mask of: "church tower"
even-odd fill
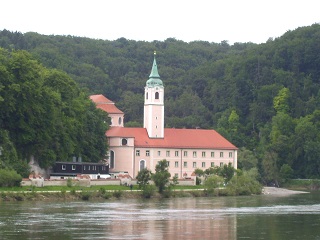
[[[154,52],[154,59],[152,68],[151,73],[145,87],[144,104],[144,128],[146,128],[150,138],[164,138],[164,87],[159,75],[158,72],[156,60],[156,52]]]

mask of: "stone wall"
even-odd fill
[[[138,183],[135,179],[128,181],[127,178],[125,182],[120,179],[93,179],[95,180],[89,179],[72,179],[72,185],[77,186],[81,186],[85,187],[96,186],[118,185],[131,185],[129,184],[135,185]],[[50,180],[39,178],[35,179],[25,179],[21,182],[21,186],[33,186],[37,187],[54,186],[67,186],[67,179],[51,180]],[[179,179],[178,181],[178,185],[183,186],[190,186],[195,185],[195,180],[193,179]]]

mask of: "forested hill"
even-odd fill
[[[240,43],[229,45],[227,41],[216,43],[197,41],[188,43],[171,38],[164,41],[149,42],[128,40],[123,38],[113,41],[98,40],[71,36],[46,36],[35,33],[15,33],[4,30],[0,32],[0,47],[17,50],[22,49],[27,50],[46,67],[59,69],[68,73],[81,87],[86,88],[89,94],[103,94],[116,102],[119,108],[125,112],[127,126],[142,125],[144,85],[150,73],[153,57],[153,51],[156,50],[159,73],[165,85],[165,119],[166,127],[186,128],[215,128],[240,148],[245,147],[239,154],[240,166],[244,168],[258,167],[266,181],[277,179],[280,173],[294,171],[294,177],[317,177],[320,173],[320,114],[318,110],[320,106],[320,24],[289,31],[277,39],[270,39],[264,44]]]

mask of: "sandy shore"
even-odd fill
[[[287,196],[293,194],[298,194],[307,193],[309,192],[302,191],[288,190],[288,189],[272,187],[264,187],[262,191],[262,194],[267,195],[283,196]]]

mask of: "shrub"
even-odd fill
[[[145,198],[150,198],[154,195],[156,188],[154,185],[145,185],[142,190],[142,196]]]
[[[224,181],[223,177],[216,175],[211,175],[205,180],[204,185],[206,191],[208,195],[219,195],[219,188],[224,186]]]
[[[173,196],[171,189],[172,188],[165,188],[162,192],[162,196],[165,198],[169,198]]]
[[[20,193],[18,193],[14,196],[15,200],[19,201],[23,201],[24,200],[24,196]]]
[[[310,184],[309,188],[312,190],[318,190],[320,188],[320,184],[319,180],[313,179]]]
[[[227,191],[228,195],[245,195],[256,194],[260,194],[262,190],[261,184],[258,181],[252,177],[246,172],[242,173],[244,174],[239,175],[235,175],[230,181],[227,186]]]
[[[103,196],[103,198],[108,199],[112,197],[111,193],[109,192],[105,192]]]
[[[69,178],[67,180],[67,187],[71,188],[73,185],[72,180],[73,179]]]
[[[19,175],[16,171],[7,169],[0,169],[0,187],[7,187],[20,186],[22,179],[21,175]]]
[[[105,188],[101,187],[99,190],[99,193],[102,195],[104,195],[106,192]]]
[[[61,193],[61,196],[65,197],[66,193],[66,190],[62,189],[60,193]]]
[[[113,192],[113,196],[119,199],[119,197],[120,199],[123,193],[122,191],[118,190]]]
[[[191,195],[195,197],[200,197],[204,194],[202,192],[197,190],[193,190],[192,192],[191,190]]]
[[[88,201],[90,199],[91,195],[91,193],[87,191],[82,191],[81,195],[81,199],[85,201]]]

